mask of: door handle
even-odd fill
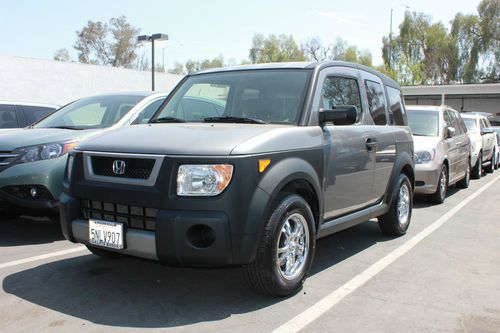
[[[378,146],[378,145],[377,141],[373,138],[367,138],[365,142],[365,147],[366,145],[367,150],[371,151],[374,148]]]

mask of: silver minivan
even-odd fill
[[[408,122],[413,134],[415,153],[416,189],[415,193],[428,195],[429,202],[442,203],[445,199],[448,186],[456,183],[460,188],[467,188],[470,180],[470,158],[471,150],[470,141],[466,127],[459,113],[448,106],[429,106],[416,105],[407,107]]]

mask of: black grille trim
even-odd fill
[[[92,169],[95,175],[109,177],[115,177],[147,180],[151,174],[156,161],[155,159],[137,158],[119,157],[97,156],[91,156]],[[118,160],[125,162],[125,170],[123,174],[115,174],[113,171],[113,163]]]
[[[135,229],[152,231],[156,230],[155,219],[159,209],[145,207],[99,201],[82,199],[81,204],[82,218],[87,219],[94,219],[124,223],[128,228]]]

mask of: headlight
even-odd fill
[[[428,163],[432,161],[434,158],[435,154],[435,150],[433,149],[428,151],[427,150],[419,151],[415,153],[415,163],[418,164]]]
[[[177,195],[182,196],[214,196],[222,193],[231,181],[233,170],[233,166],[228,164],[217,164],[213,165],[181,165],[178,170],[177,179]]]
[[[25,163],[56,158],[64,155],[74,148],[78,142],[71,142],[69,143],[53,143],[42,145],[20,148],[16,149],[14,152],[20,156],[16,163]]]

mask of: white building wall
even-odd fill
[[[119,68],[36,59],[0,55],[0,100],[45,103],[62,105],[82,97],[98,94],[117,92],[151,90],[151,72],[141,71]],[[155,73],[155,87],[157,91],[170,91],[183,76],[163,73]]]

